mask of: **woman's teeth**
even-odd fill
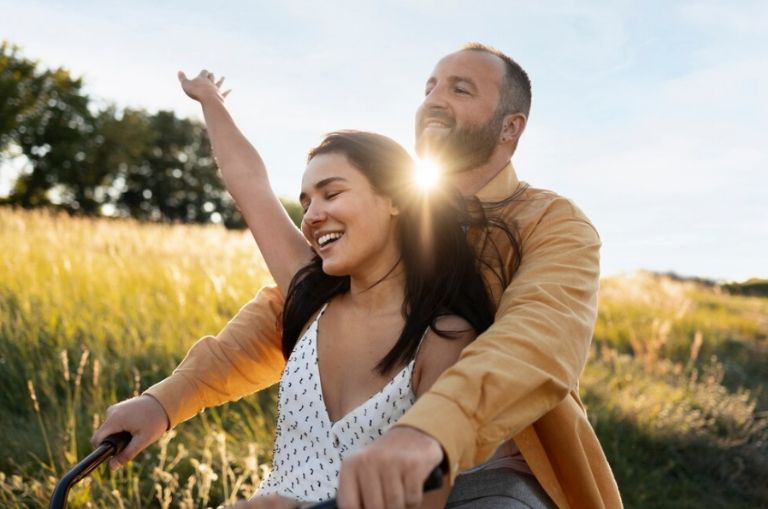
[[[342,233],[338,232],[330,233],[322,235],[318,239],[318,244],[322,247],[326,245],[331,242],[336,240],[342,236]]]

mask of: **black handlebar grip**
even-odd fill
[[[106,437],[87,457],[82,460],[66,473],[59,481],[56,486],[52,495],[49,507],[51,509],[62,509],[67,507],[67,496],[69,491],[72,486],[88,475],[97,467],[114,455],[122,451],[130,441],[132,437],[130,433],[126,432],[119,432]]]
[[[123,431],[110,435],[103,440],[102,444],[110,444],[114,449],[113,455],[116,455],[123,451],[133,436],[128,431]]]
[[[423,489],[425,492],[441,488],[443,483],[443,474],[442,469],[438,466],[431,471],[429,475],[425,481]]]

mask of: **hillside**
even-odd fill
[[[599,313],[594,339],[593,355],[582,378],[582,392],[594,425],[614,469],[626,507],[766,507],[768,501],[768,377],[768,299],[732,295],[723,287],[693,280],[642,272],[602,280]]]

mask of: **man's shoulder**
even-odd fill
[[[563,221],[573,221],[585,223],[594,228],[591,222],[586,215],[571,199],[561,195],[552,190],[535,187],[525,182],[520,182],[517,188],[503,201],[499,203],[499,211],[504,218],[514,221],[521,232],[534,229],[544,223]]]

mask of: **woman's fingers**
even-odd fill
[[[226,98],[231,91],[231,89],[221,92],[221,88],[223,83],[225,79],[226,78],[222,76],[219,80],[215,82],[216,89],[217,88],[220,92],[222,97]]]
[[[177,75],[183,90],[189,97],[197,101],[201,102],[218,97],[219,99],[224,98],[229,94],[230,90],[222,93],[220,88],[224,81],[224,76],[216,81],[215,74],[203,68],[193,79],[188,79],[184,71],[178,70]]]

